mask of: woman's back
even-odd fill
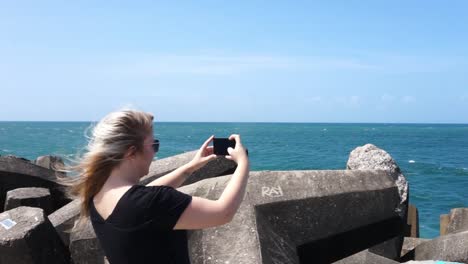
[[[168,186],[150,186],[134,185],[123,194],[116,204],[111,214],[105,220],[98,212],[91,198],[90,203],[90,218],[97,237],[110,263],[190,263],[188,254],[186,234],[185,230],[172,230],[178,219],[190,203],[192,197],[182,193]]]

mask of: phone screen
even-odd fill
[[[229,155],[227,151],[228,147],[236,148],[235,147],[235,140],[230,140],[227,138],[213,138],[213,148],[214,154],[219,155]]]

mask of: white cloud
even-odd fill
[[[354,96],[350,96],[349,98],[349,102],[353,105],[359,105],[361,103],[362,99],[360,96],[352,95]]]
[[[341,105],[351,107],[358,107],[364,102],[363,97],[355,95],[351,95],[353,96],[343,96],[337,97],[335,98],[335,102]]]
[[[416,100],[413,96],[409,96],[408,95],[401,97],[401,102],[406,103],[404,104],[408,104],[414,102]]]
[[[306,98],[306,101],[312,103],[317,103],[322,101],[322,97],[320,96],[312,96],[314,97],[310,97]]]
[[[382,102],[386,103],[390,103],[394,102],[396,98],[395,97],[395,96],[387,94],[383,94],[385,95],[382,95],[380,99],[381,99]]]

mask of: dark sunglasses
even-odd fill
[[[159,149],[160,143],[158,139],[154,139],[154,142],[152,144],[153,149],[155,153],[159,151]]]

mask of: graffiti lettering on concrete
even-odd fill
[[[283,192],[280,186],[275,187],[271,187],[263,186],[262,189],[262,197],[268,196],[269,197],[281,197],[283,196]]]

